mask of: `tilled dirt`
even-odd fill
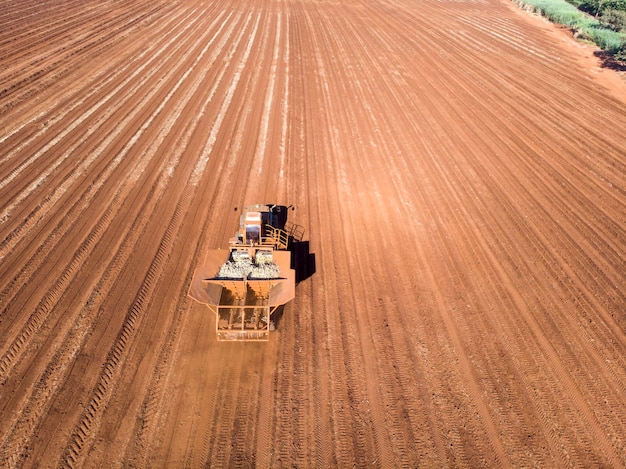
[[[617,73],[602,68],[590,47],[575,43],[570,34],[521,11],[506,0],[353,0],[345,2],[307,0],[51,1],[17,0],[3,4],[0,16],[0,465],[11,467],[284,467],[509,467],[626,467],[626,87]],[[253,203],[295,204],[292,220],[304,226],[316,263],[316,273],[297,286],[296,299],[284,308],[268,343],[216,343],[214,314],[187,296],[192,274],[209,249],[224,247],[238,225],[237,207]]]

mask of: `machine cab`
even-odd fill
[[[262,235],[262,230],[263,222],[261,212],[257,211],[249,211],[244,214],[245,218],[244,222],[245,244],[255,245],[260,243]]]
[[[230,244],[258,245],[276,241],[276,233],[285,231],[286,227],[289,207],[280,205],[272,205],[258,204],[244,207],[244,210],[240,217],[240,225],[235,238],[232,238]]]

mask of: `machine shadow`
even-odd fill
[[[270,318],[271,320],[270,331],[281,328],[280,327],[280,325],[284,312],[285,305],[279,305],[272,313]]]
[[[315,254],[310,252],[310,246],[309,241],[300,241],[296,239],[290,239],[289,248],[291,252],[291,268],[295,270],[296,280],[296,285],[314,275],[316,271],[316,265]]]
[[[300,241],[291,237],[290,236],[289,249],[291,252],[291,268],[295,270],[295,276],[296,286],[301,282],[311,277],[316,271],[316,265],[315,254],[310,252],[310,248],[309,241]],[[281,305],[271,314],[272,327],[277,329],[280,328],[280,324],[283,317],[285,305]]]

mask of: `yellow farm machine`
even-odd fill
[[[216,331],[218,341],[267,341],[274,326],[273,313],[280,307],[294,298],[297,266],[292,257],[294,246],[302,243],[303,228],[288,221],[289,206],[257,204],[244,207],[237,232],[230,240],[228,249],[218,249],[209,251],[204,262],[196,271],[192,280],[189,293],[192,298],[207,305],[216,315]],[[308,242],[306,242],[306,252],[304,257],[305,265],[312,255],[308,254]],[[314,266],[305,266],[304,270],[311,272]]]

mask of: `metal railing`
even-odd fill
[[[266,225],[269,235],[262,240],[262,244],[268,241],[273,244],[278,248],[287,249],[289,242],[289,234],[285,231],[281,229],[274,227],[270,225]]]
[[[304,234],[305,229],[301,226],[290,222],[285,223],[285,230],[289,236],[298,241],[302,241]]]

